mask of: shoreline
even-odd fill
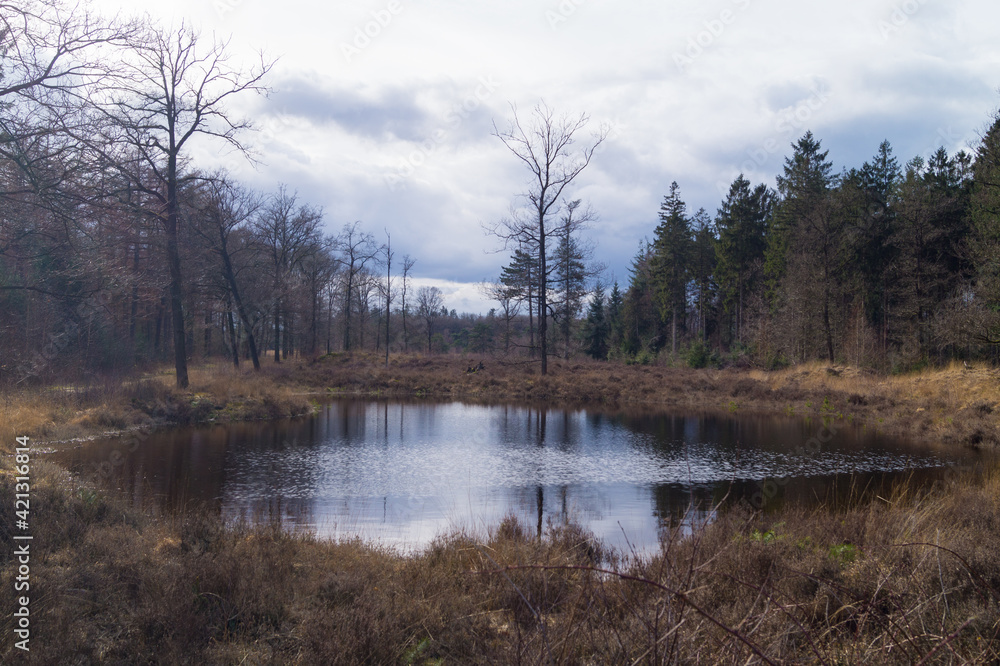
[[[765,512],[735,508],[687,534],[675,528],[662,534],[659,551],[646,559],[608,550],[579,525],[550,526],[540,538],[532,528],[510,517],[478,534],[444,533],[419,553],[403,555],[360,540],[328,541],[267,526],[227,525],[208,515],[156,516],[74,478],[59,465],[36,459],[32,465],[32,598],[32,650],[36,659],[57,664],[84,655],[93,662],[290,663],[624,663],[640,662],[667,640],[677,661],[911,663],[948,654],[965,663],[1000,659],[1000,471],[957,472],[930,488],[903,486],[889,496],[852,506],[784,507]],[[106,431],[281,418],[310,412],[319,396],[540,403],[553,407],[598,406],[605,409],[690,410],[833,420],[950,446],[995,450],[1000,392],[992,368],[947,368],[899,377],[876,377],[815,363],[774,373],[556,362],[545,379],[522,367],[487,366],[485,372],[465,373],[466,358],[405,356],[386,369],[362,355],[286,364],[255,375],[218,366],[194,367],[190,392],[173,390],[169,373],[75,392],[34,390],[4,397],[0,421],[7,434],[20,427],[83,437]],[[0,524],[13,526],[15,486],[11,458],[4,455],[0,471]],[[7,530],[1,530],[0,586],[10,590],[19,569]],[[16,649],[10,634],[0,637],[0,659],[12,659]],[[0,613],[14,614],[16,599],[12,593],[0,595]]]
[[[1000,449],[1000,378],[994,369],[979,366],[969,369],[954,366],[896,377],[866,374],[854,369],[815,363],[772,372],[750,369],[696,370],[681,367],[631,366],[615,363],[552,360],[550,374],[542,378],[532,366],[489,363],[484,371],[466,373],[469,359],[461,357],[396,356],[387,368],[371,354],[335,354],[309,363],[296,361],[264,367],[259,374],[216,364],[191,367],[191,389],[182,392],[171,387],[171,373],[151,374],[129,384],[91,386],[77,392],[36,389],[9,395],[0,407],[0,429],[5,442],[23,434],[53,444],[184,425],[277,419],[308,414],[327,397],[377,399],[459,401],[475,404],[515,404],[569,409],[594,408],[604,411],[657,410],[744,414],[830,419],[893,436],[984,450]]]

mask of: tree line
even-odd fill
[[[207,172],[192,161],[192,145],[214,145],[254,159],[244,139],[253,125],[229,112],[228,103],[238,95],[265,94],[272,62],[263,57],[248,69],[231,62],[227,42],[203,38],[187,25],[166,29],[147,20],[98,19],[83,5],[63,5],[60,0],[30,0],[0,7],[0,328],[9,350],[0,381],[24,382],[59,370],[109,370],[173,358],[178,386],[186,386],[189,358],[225,355],[236,366],[348,350],[445,352],[525,356],[546,371],[549,357],[579,354],[644,363],[662,354],[694,364],[750,363],[772,367],[815,358],[889,370],[954,359],[995,358],[1000,340],[1000,119],[995,119],[973,154],[944,151],[900,165],[886,141],[864,165],[837,173],[818,139],[808,132],[794,144],[774,189],[738,176],[715,213],[688,210],[678,183],[670,184],[650,239],[641,241],[626,284],[608,284],[581,232],[600,220],[594,210],[569,192],[609,133],[605,127],[582,141],[588,116],[559,116],[543,103],[493,132],[530,175],[526,190],[514,198],[508,214],[486,229],[510,255],[506,267],[481,288],[498,305],[484,317],[448,311],[438,288],[411,285],[415,259],[397,256],[388,233],[376,235],[353,222],[328,235],[322,212],[281,185],[273,192],[255,192],[223,172]]]
[[[577,349],[597,358],[615,358],[646,363],[662,355],[697,366],[731,363],[775,367],[816,359],[894,372],[959,359],[996,361],[1000,334],[1000,119],[998,115],[972,154],[939,149],[927,159],[917,156],[901,166],[887,140],[862,166],[835,173],[827,151],[810,131],[793,144],[774,189],[737,176],[714,215],[702,209],[691,214],[675,181],[663,199],[652,238],[640,242],[626,285],[586,282],[583,268],[575,269],[576,291],[561,286],[570,282],[568,268],[546,285],[539,257],[518,247],[492,291],[506,313],[505,300],[526,305],[530,313],[573,324]],[[534,307],[548,288],[559,303],[574,303],[573,310]],[[545,330],[529,321],[528,348],[535,350],[534,336]],[[565,207],[564,229],[568,229],[576,201]],[[573,319],[586,300],[587,316]]]
[[[397,259],[388,233],[379,240],[357,221],[332,235],[325,232],[323,211],[302,201],[284,186],[271,193],[253,191],[222,172],[207,173],[190,159],[193,143],[226,147],[253,159],[244,138],[252,123],[232,114],[226,106],[235,95],[267,93],[265,78],[273,63],[263,58],[247,70],[232,63],[225,42],[205,39],[186,25],[166,29],[147,20],[107,20],[92,15],[84,5],[65,5],[57,0],[30,0],[26,4],[0,6],[0,329],[7,344],[7,361],[0,365],[0,382],[23,382],[65,371],[113,370],[173,358],[179,386],[186,386],[189,358],[225,355],[233,364],[279,362],[296,355],[313,356],[338,350],[441,349],[456,345],[482,345],[473,323],[447,311],[437,287],[412,287],[413,257]]]

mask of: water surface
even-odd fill
[[[147,436],[138,444],[117,440],[92,443],[53,454],[58,461],[85,476],[95,475],[126,493],[135,502],[155,511],[208,510],[232,519],[273,520],[326,537],[361,537],[404,548],[418,548],[452,529],[485,530],[512,513],[539,531],[570,520],[580,523],[612,545],[646,551],[656,546],[662,530],[708,520],[716,503],[746,500],[765,509],[788,503],[844,502],[858,497],[891,492],[892,485],[908,479],[929,484],[946,466],[972,462],[976,455],[961,448],[912,444],[856,429],[841,421],[826,422],[752,416],[568,410],[528,407],[340,400],[325,406],[315,416],[285,421],[177,429]]]

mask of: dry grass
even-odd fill
[[[563,406],[646,407],[836,418],[894,435],[986,448],[1000,445],[1000,377],[994,367],[957,365],[910,375],[889,377],[860,372],[856,369],[817,363],[807,364],[776,372],[737,369],[707,370],[658,366],[631,366],[587,360],[551,361],[549,375],[541,378],[533,365],[489,363],[484,371],[468,373],[469,359],[450,356],[395,356],[388,367],[373,357],[358,355],[334,355],[296,369],[281,380],[312,388],[325,388],[328,392],[399,397],[417,396],[487,402],[506,401],[550,403]]]
[[[32,657],[38,663],[320,664],[559,663],[918,663],[992,663],[1000,654],[1000,476],[978,483],[968,479],[929,497],[901,490],[894,498],[845,512],[789,510],[764,517],[727,513],[692,535],[666,534],[660,554],[643,560],[606,552],[578,527],[553,528],[541,539],[511,518],[481,539],[462,534],[444,535],[424,552],[407,558],[360,542],[330,543],[294,536],[273,527],[225,527],[203,516],[156,520],[73,481],[57,468],[38,463],[34,475],[31,579]],[[16,565],[6,530],[0,548],[0,587],[11,591]],[[9,473],[0,480],[0,522],[12,525],[13,489]],[[0,661],[14,660],[10,631],[0,637]],[[0,613],[11,617],[15,595],[0,594]]]
[[[191,368],[190,389],[182,391],[175,388],[173,374],[166,372],[140,377],[115,377],[84,384],[5,390],[0,396],[0,450],[10,451],[15,436],[28,436],[36,440],[57,441],[111,435],[138,428],[147,429],[181,424],[274,419],[305,414],[313,409],[309,397],[288,384],[283,367],[259,375],[247,370],[236,370],[224,364],[206,364]]]
[[[32,474],[32,653],[38,663],[338,664],[559,663],[996,663],[1000,651],[1000,473],[980,479],[960,475],[929,493],[917,488],[842,511],[789,509],[747,516],[733,509],[691,535],[667,534],[660,555],[643,559],[607,552],[580,528],[551,529],[542,540],[511,519],[483,538],[445,534],[423,553],[406,557],[359,542],[329,543],[292,535],[273,527],[224,526],[208,516],[153,518],[68,477],[62,469],[36,462]],[[286,364],[257,375],[218,366],[193,367],[191,391],[177,392],[168,373],[135,381],[7,394],[0,403],[0,430],[8,447],[16,434],[51,438],[166,423],[282,416],[309,408],[304,393],[314,391],[490,401],[507,400],[822,415],[922,438],[985,446],[996,443],[1000,392],[992,369],[955,367],[900,377],[882,377],[816,364],[776,372],[699,370],[557,361],[544,379],[528,366],[488,363],[485,371],[467,374],[468,359],[399,356],[386,368],[368,356],[335,356],[310,364]],[[0,588],[11,590],[16,569],[10,532],[14,506],[9,457],[0,468]],[[0,661],[13,661],[12,633],[0,637]],[[14,593],[0,594],[0,615],[14,612]]]
[[[534,364],[487,361],[485,370],[473,373],[465,371],[480,360],[453,356],[393,355],[388,366],[375,354],[334,354],[312,362],[265,363],[261,373],[220,363],[191,366],[189,391],[177,391],[170,371],[125,381],[112,379],[96,384],[5,393],[0,400],[0,434],[7,443],[20,434],[56,441],[134,428],[188,423],[270,419],[306,413],[321,396],[353,395],[493,402],[542,403],[569,407],[594,406],[618,409],[630,407],[791,415],[836,418],[894,435],[985,448],[1000,445],[1000,378],[993,367],[960,365],[891,377],[861,372],[853,368],[813,363],[775,372],[736,369],[712,370],[605,363],[585,359],[565,361],[552,359],[549,376],[540,377]]]

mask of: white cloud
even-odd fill
[[[288,2],[278,5],[257,0],[220,0],[223,5],[183,0],[168,4],[136,0],[129,7],[190,19],[207,33],[232,34],[232,49],[242,56],[261,46],[281,58],[273,77],[279,92],[265,104],[249,100],[239,103],[260,118],[269,136],[260,146],[265,167],[236,169],[259,187],[272,188],[281,180],[327,211],[331,232],[358,218],[372,234],[388,228],[401,249],[418,259],[417,276],[450,284],[472,282],[498,273],[506,257],[481,251],[496,247],[479,226],[503,216],[528,175],[490,134],[494,117],[502,124],[513,101],[526,113],[541,97],[559,112],[589,112],[595,123],[614,120],[618,131],[581,178],[572,196],[586,196],[602,218],[590,233],[603,260],[621,280],[640,237],[652,234],[660,201],[671,180],[677,180],[692,211],[702,206],[714,213],[727,186],[741,170],[754,180],[773,182],[793,141],[811,128],[839,167],[860,165],[887,138],[902,162],[940,142],[951,148],[983,125],[997,104],[1000,64],[995,35],[1000,6],[988,1],[864,0],[817,4],[779,0],[737,0],[616,3],[608,0],[518,0],[502,3],[463,3],[456,0],[399,1],[401,9],[373,33],[361,53],[348,61],[341,48],[389,8],[389,0],[348,3]],[[470,288],[454,288],[456,310],[476,302]],[[499,83],[487,95],[475,96],[484,79]],[[387,177],[404,173],[395,190],[386,186]],[[453,111],[475,102],[457,124]],[[691,61],[679,68],[678,54]],[[213,159],[208,149],[198,159]]]

